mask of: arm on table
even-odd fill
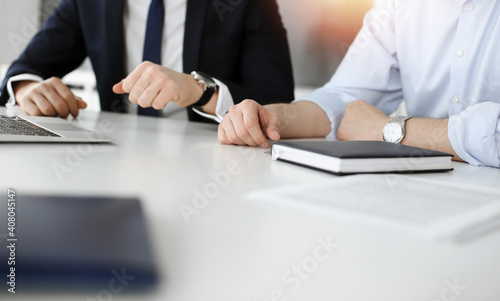
[[[406,122],[406,134],[401,143],[408,145],[446,152],[454,155],[454,160],[467,162],[473,165],[500,167],[500,127],[499,123],[500,115],[500,104],[488,102],[473,105],[462,112],[447,119],[419,118],[412,118]],[[383,140],[382,135],[383,128],[390,118],[381,110],[363,101],[359,100],[348,104],[336,136],[342,140]]]
[[[419,147],[429,149],[445,152],[454,155],[453,160],[464,162],[464,160],[458,156],[452,146],[448,136],[448,127],[449,119],[416,118],[412,118],[406,122],[406,133],[404,138],[401,143],[406,145]]]
[[[252,100],[245,100],[240,104],[231,108],[219,127],[218,138],[221,144],[232,144],[269,147],[266,136],[275,141],[283,138],[324,137],[330,132],[330,123],[327,116],[320,106],[312,102],[306,101],[301,101],[290,104],[274,104],[263,106]]]
[[[344,114],[337,133],[338,140],[370,140],[383,141],[383,131],[384,127],[391,118],[380,109],[362,100],[358,100],[347,104]],[[448,138],[448,119],[412,118],[406,121],[406,127],[404,139],[401,142],[402,144],[441,151],[453,154],[455,160],[463,161],[454,151]]]
[[[25,112],[29,114],[55,116],[54,112],[62,116],[67,116],[70,112],[75,116],[79,114],[74,107],[82,108],[83,104],[74,97],[69,97],[66,88],[61,87],[59,79],[79,66],[87,56],[77,12],[73,1],[65,1],[59,5],[55,11],[16,61],[11,66],[2,85],[0,104],[6,104],[8,100],[14,96]],[[8,89],[9,79],[21,74],[29,74],[37,76],[45,81],[39,83],[18,81],[12,83],[12,94]],[[38,92],[32,95],[31,101],[27,105],[23,105],[23,99],[33,91]],[[59,98],[72,101],[72,103],[52,102]],[[37,89],[33,89],[37,83]]]
[[[41,82],[28,80],[12,82],[12,91],[13,95],[11,95],[20,106],[25,113],[34,116],[58,116],[65,118],[71,114],[74,118],[78,117],[79,109],[85,109],[88,105],[79,97],[75,96],[67,86],[63,84],[59,78],[54,77]]]

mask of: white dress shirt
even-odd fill
[[[185,22],[187,5],[187,0],[164,0],[165,12],[165,16],[162,45],[162,65],[175,71],[179,72],[183,72],[183,53]],[[127,74],[131,73],[134,69],[142,63],[144,42],[145,40],[146,26],[150,3],[150,1],[142,0],[126,0],[124,12],[125,52],[125,68]],[[201,115],[219,122],[221,122],[225,114],[234,103],[230,92],[226,85],[216,79],[215,80],[219,87],[219,94],[216,109],[216,116],[208,114],[195,110],[194,111]],[[30,74],[20,74],[9,79],[7,87],[10,96],[9,103],[12,107],[16,103],[13,95],[12,82],[24,80],[44,81],[41,77]],[[184,108],[176,105],[175,103],[171,102],[162,110],[161,115],[167,116],[183,116],[180,118],[187,119]],[[137,113],[137,106],[127,101],[129,113]]]
[[[335,138],[346,104],[357,99],[362,99],[380,108],[387,114],[393,113],[404,98],[409,115],[416,117],[449,118],[448,136],[456,153],[470,164],[500,167],[500,21],[500,2],[481,0],[391,0],[389,5],[380,5],[371,10],[365,18],[363,27],[331,80],[323,87],[302,98],[316,103],[323,108],[331,122],[331,131],[328,137]]]

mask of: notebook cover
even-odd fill
[[[452,157],[452,155],[447,153],[388,142],[380,141],[289,141],[287,142],[278,142],[272,145],[280,145],[334,157],[345,159],[360,159],[381,158],[422,157],[433,157],[448,156]]]
[[[80,197],[54,196],[37,196],[17,195],[15,203],[16,224],[15,229],[15,265],[16,293],[28,290],[44,290],[59,291],[85,289],[107,288],[111,281],[115,288],[121,285],[128,291],[150,289],[157,283],[157,275],[153,255],[150,246],[146,222],[139,200],[134,198]],[[6,246],[13,242],[8,240],[10,236],[0,238],[0,269],[6,277],[5,271],[9,271],[12,265],[8,265],[9,250]],[[0,223],[6,229],[0,229],[0,234],[7,231],[7,211],[1,210]],[[0,288],[3,292],[7,292],[6,281],[2,281]]]

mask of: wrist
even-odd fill
[[[297,126],[297,122],[302,119],[299,116],[301,112],[305,110],[304,103],[302,102],[294,102],[296,103],[286,104],[282,103],[265,105],[264,108],[275,113],[277,116],[278,121],[277,125],[279,129],[279,132],[282,138],[293,137],[295,136],[295,131],[294,126]]]
[[[205,113],[216,116],[217,103],[218,103],[219,90],[217,87],[211,98],[209,102],[205,105],[201,107],[202,111]]]
[[[401,145],[402,144],[413,146],[417,146],[416,145],[412,145],[411,138],[410,139],[411,134],[409,134],[409,133],[414,131],[415,125],[415,123],[414,123],[416,119],[414,118],[411,119],[406,121],[405,130],[405,135],[401,141]]]
[[[191,106],[198,102],[199,100],[202,96],[204,92],[204,90],[203,86],[199,84],[196,80],[194,80],[192,75],[186,74],[186,80],[190,82],[191,89],[189,90],[193,91],[189,100],[189,106]]]
[[[209,75],[202,72],[193,71],[191,74],[192,78],[192,81],[196,83],[198,87],[198,92],[202,91],[201,94],[194,103],[191,103],[191,107],[212,115],[215,115],[216,108],[217,104],[218,94],[218,88],[217,84],[213,78]],[[196,94],[200,95],[199,93]]]

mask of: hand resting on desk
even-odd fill
[[[21,81],[13,83],[13,89],[16,100],[26,114],[34,116],[60,116],[65,118],[71,114],[74,118],[78,117],[79,109],[85,109],[88,105],[79,97],[74,95],[68,87],[57,77],[53,77],[41,82],[31,81]]]

